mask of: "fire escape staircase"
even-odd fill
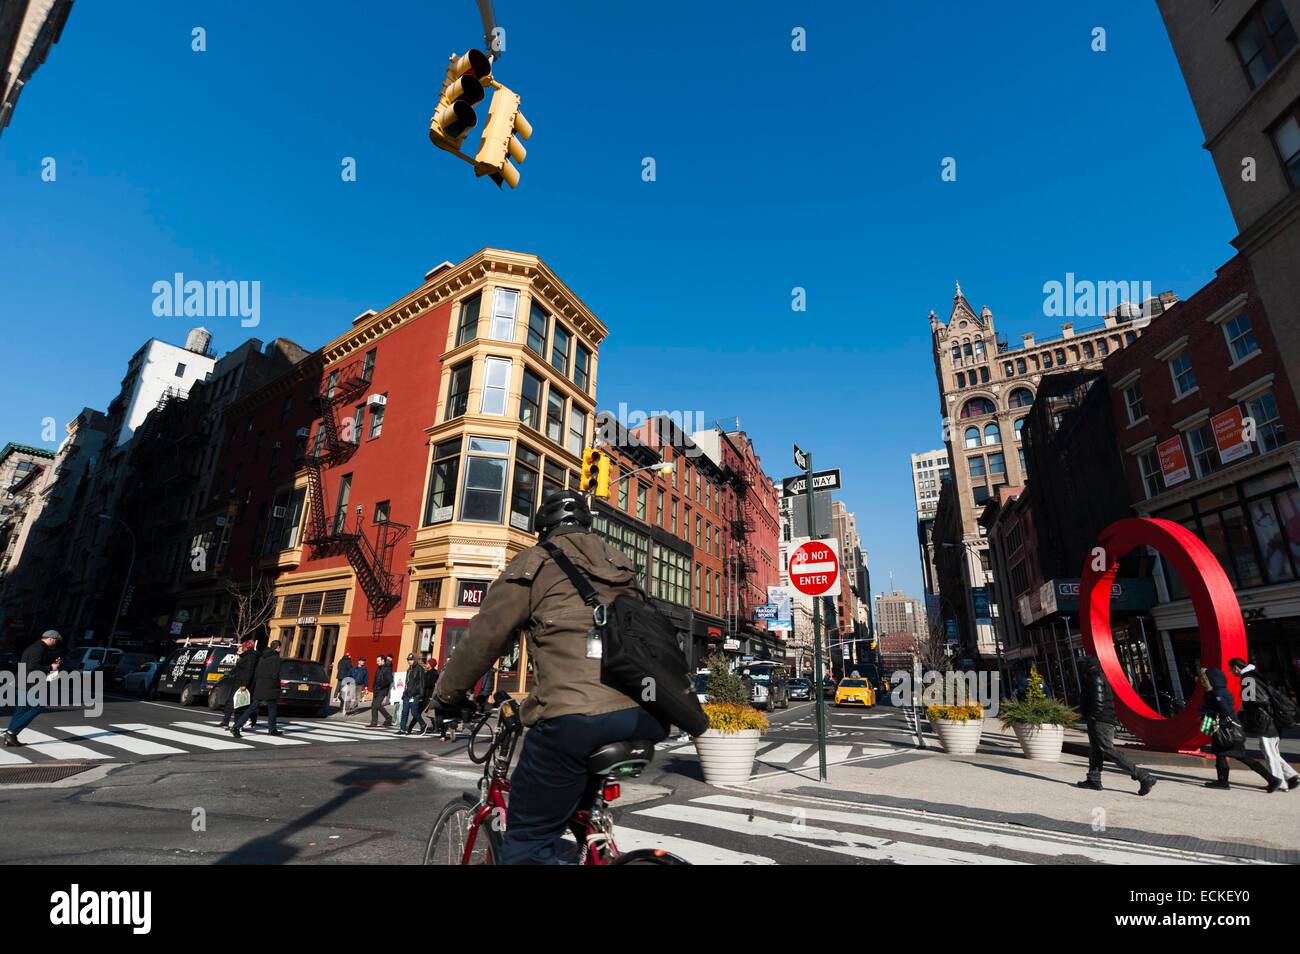
[[[365,533],[361,515],[357,515],[354,528],[348,531],[346,512],[340,511],[333,517],[328,516],[323,477],[324,470],[346,462],[356,451],[359,435],[348,441],[341,437],[337,409],[353,401],[370,382],[360,371],[360,361],[355,361],[332,377],[317,398],[323,437],[305,456],[310,502],[307,544],[313,547],[313,556],[342,553],[347,559],[368,602],[368,616],[379,621],[400,601],[402,574],[393,574],[391,568],[395,546],[409,532],[409,525],[392,522],[377,523],[374,543]]]

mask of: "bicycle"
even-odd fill
[[[508,815],[509,771],[523,728],[518,703],[505,692],[498,692],[494,699],[495,706],[479,716],[470,732],[467,750],[472,763],[484,765],[477,796],[467,793],[447,803],[438,813],[427,844],[423,863],[447,865],[497,864]],[[587,758],[593,792],[588,808],[579,807],[567,824],[576,842],[578,865],[687,865],[686,861],[661,849],[641,849],[621,853],[615,843],[613,820],[608,804],[620,797],[620,780],[638,777],[653,758],[654,743],[646,741],[613,742],[596,750]],[[477,738],[495,713],[497,720],[488,749],[480,755],[476,751]],[[443,726],[455,720],[443,720]]]

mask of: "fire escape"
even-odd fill
[[[729,607],[727,622],[729,635],[735,637],[743,625],[749,621],[752,606],[747,599],[751,576],[757,571],[756,546],[752,536],[755,529],[754,511],[756,506],[751,491],[751,480],[743,469],[728,468],[728,477],[735,491],[738,508],[731,521],[732,547],[728,562],[728,573],[734,588],[734,600]]]
[[[361,361],[357,360],[339,370],[331,372],[316,400],[321,420],[317,441],[304,457],[308,480],[310,504],[306,541],[313,549],[313,558],[343,553],[347,559],[368,602],[368,615],[377,625],[400,600],[402,574],[394,575],[391,569],[396,544],[409,532],[409,525],[388,521],[377,523],[374,543],[365,534],[362,515],[358,513],[352,530],[348,530],[346,509],[339,509],[332,518],[327,513],[323,476],[324,470],[346,462],[356,450],[361,436],[355,432],[343,435],[336,415],[337,409],[352,402],[369,385],[369,378],[361,372]]]

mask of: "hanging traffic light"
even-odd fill
[[[610,490],[610,481],[611,461],[608,454],[596,448],[589,447],[584,449],[580,482],[580,491],[589,492],[601,498],[607,498]]]
[[[526,150],[520,140],[528,140],[532,134],[532,127],[520,111],[520,96],[505,87],[495,83],[496,88],[493,94],[481,141],[475,159],[475,170],[477,176],[488,176],[500,186],[504,182],[514,189],[520,181],[520,173],[510,161],[521,163],[526,156]]]
[[[473,107],[484,98],[484,84],[491,80],[491,62],[483,52],[472,49],[460,57],[451,57],[435,111],[431,120],[429,133],[431,141],[440,148],[457,153],[469,131],[477,124],[477,115]]]

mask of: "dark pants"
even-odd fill
[[[255,725],[259,704],[266,704],[267,712],[267,728],[269,732],[277,732],[278,700],[268,700],[263,703],[255,701],[240,711],[234,725],[236,731],[241,731],[245,723],[251,719],[251,724]]]
[[[404,732],[418,725],[422,731],[427,727],[422,714],[423,699],[417,698],[408,698],[403,700],[401,719],[401,728]]]
[[[21,705],[14,708],[7,731],[15,737],[37,717],[44,707],[37,705]]]
[[[1215,764],[1218,781],[1226,783],[1229,781],[1230,769],[1229,759],[1235,759],[1245,765],[1264,779],[1266,783],[1274,782],[1274,777],[1261,760],[1248,754],[1243,745],[1236,748],[1220,752],[1215,752]]]
[[[234,700],[235,692],[231,692],[224,709],[223,714],[223,718],[219,724],[224,727],[230,724],[235,712]],[[257,711],[254,706],[251,720],[249,724],[255,727]]]
[[[1146,771],[1138,768],[1130,759],[1116,748],[1114,738],[1116,727],[1113,723],[1088,721],[1086,726],[1090,746],[1088,778],[1100,784],[1104,761],[1108,759],[1130,775],[1132,779],[1140,781],[1148,775]]]
[[[524,737],[519,761],[511,780],[507,828],[499,860],[504,864],[556,864],[561,838],[572,815],[586,799],[593,797],[592,779],[585,768],[590,753],[610,742],[630,740],[660,741],[667,736],[666,727],[640,706],[596,716],[572,715],[539,721]]]
[[[377,725],[379,717],[381,714],[386,725],[391,727],[393,724],[393,720],[386,706],[383,701],[389,691],[386,689],[381,692],[374,693],[372,698],[371,715],[371,726]]]

